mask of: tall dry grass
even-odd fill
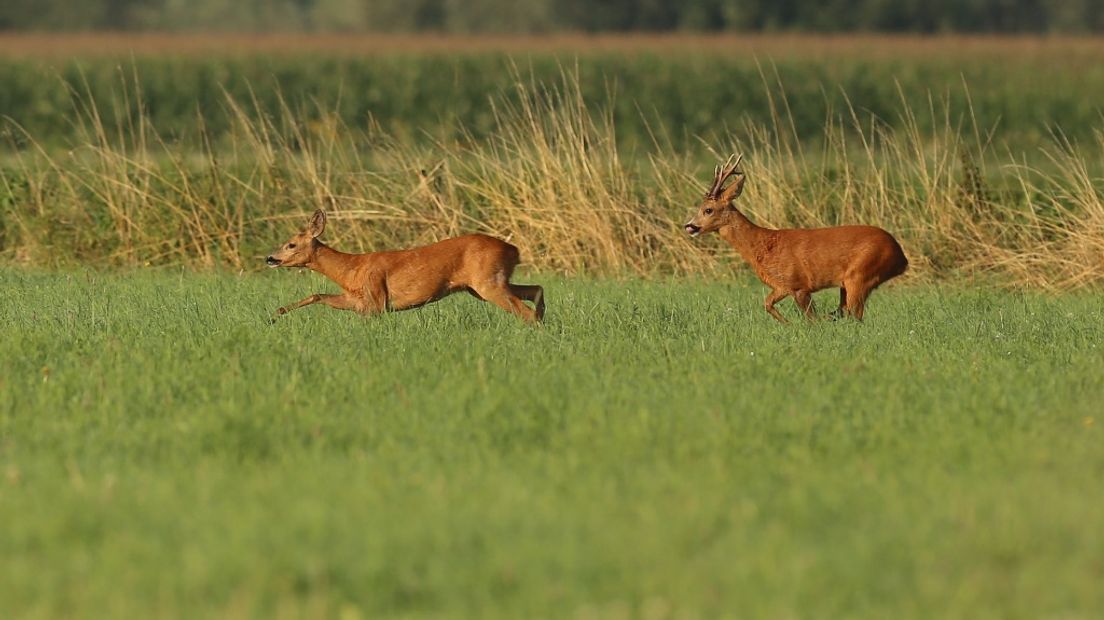
[[[765,80],[772,93],[773,124],[738,127],[730,143],[701,145],[706,155],[673,152],[663,137],[666,127],[655,127],[656,156],[619,153],[611,114],[585,106],[578,80],[566,71],[560,83],[548,85],[517,79],[518,97],[491,101],[496,131],[491,139],[415,146],[392,139],[379,127],[356,133],[323,111],[305,115],[285,105],[276,118],[254,113],[248,101],[225,101],[237,122],[229,146],[185,150],[159,136],[142,112],[140,90],[134,80],[109,110],[84,97],[74,118],[82,136],[77,147],[62,154],[35,147],[17,151],[0,168],[0,251],[7,261],[33,265],[60,265],[78,262],[117,265],[184,264],[199,267],[260,268],[263,254],[304,222],[313,209],[326,205],[335,221],[326,235],[336,246],[363,251],[424,243],[465,232],[482,231],[512,240],[533,268],[568,273],[658,275],[727,271],[730,252],[717,238],[693,243],[680,232],[712,170],[704,160],[742,151],[750,182],[740,204],[753,219],[770,226],[816,226],[863,222],[882,226],[898,235],[913,265],[911,278],[969,277],[981,274],[1026,287],[1072,288],[1104,282],[1104,203],[1095,165],[1104,161],[1104,135],[1085,147],[1056,141],[1056,147],[1013,156],[967,118],[955,118],[936,100],[924,111],[902,104],[900,130],[848,108],[827,115],[822,139],[803,144],[788,121],[785,88]],[[120,115],[122,130],[111,136],[105,131],[104,114]]]

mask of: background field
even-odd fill
[[[692,37],[518,39],[294,37],[4,38],[7,59],[0,63],[11,147],[0,165],[0,257],[38,266],[184,264],[205,268],[254,266],[270,245],[315,208],[326,205],[342,221],[331,238],[356,249],[404,246],[475,230],[511,238],[538,269],[563,273],[664,275],[714,272],[719,243],[690,244],[679,232],[715,162],[734,150],[745,154],[752,181],[742,205],[758,222],[777,227],[872,222],[901,237],[918,279],[995,278],[1007,284],[1055,289],[1091,286],[1104,280],[1104,210],[1099,181],[1104,155],[1097,90],[1104,92],[1100,42],[1089,39]]]
[[[0,522],[0,595],[7,617],[275,617],[927,617],[1094,618],[1104,606],[1100,585],[1104,555],[1098,482],[1104,466],[1100,413],[1103,300],[1098,293],[1049,297],[947,288],[889,287],[876,294],[865,322],[777,325],[760,309],[761,288],[748,282],[547,280],[550,316],[543,329],[529,329],[498,310],[462,295],[418,311],[369,320],[313,307],[268,325],[272,308],[325,286],[318,277],[279,273],[198,276],[182,272],[42,274],[3,270],[0,306]]]
[[[743,130],[746,123],[772,125],[780,113],[787,117],[786,128],[804,139],[821,139],[826,118],[854,106],[865,123],[872,115],[894,127],[902,127],[901,107],[921,111],[917,119],[926,133],[941,129],[944,122],[925,113],[932,103],[947,100],[953,121],[966,124],[972,115],[981,129],[1021,149],[1046,144],[1057,127],[1073,139],[1092,140],[1100,126],[1101,101],[1104,97],[1104,41],[1090,38],[889,37],[641,35],[634,36],[484,37],[256,35],[252,37],[163,35],[62,37],[40,35],[0,36],[0,108],[40,142],[59,145],[83,141],[73,118],[73,97],[122,107],[121,114],[104,113],[101,119],[110,137],[128,128],[139,105],[166,139],[194,141],[200,116],[206,137],[217,142],[231,133],[235,116],[227,98],[239,102],[252,118],[278,117],[287,105],[303,123],[331,117],[352,129],[366,129],[374,120],[392,136],[415,142],[486,138],[496,127],[488,102],[500,97],[515,98],[519,72],[523,81],[556,84],[565,68],[576,71],[585,102],[590,108],[609,107],[622,145],[652,151],[654,132],[667,134],[679,150],[701,146],[696,138]],[[784,109],[778,109],[783,92],[789,97]]]

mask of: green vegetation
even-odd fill
[[[588,107],[609,106],[622,145],[653,150],[653,134],[658,131],[680,149],[698,146],[697,137],[744,131],[746,125],[772,124],[784,105],[789,130],[802,139],[818,139],[827,117],[854,107],[864,122],[873,117],[894,127],[902,127],[901,108],[923,111],[944,106],[955,124],[973,120],[985,132],[996,131],[997,143],[1019,149],[1049,143],[1055,130],[1074,140],[1091,140],[1099,128],[1104,86],[1103,46],[1078,40],[974,42],[954,39],[925,41],[872,39],[855,43],[778,38],[757,42],[692,38],[634,46],[631,40],[609,43],[626,49],[609,51],[603,43],[582,40],[567,50],[464,51],[477,40],[456,40],[455,48],[419,52],[417,43],[378,44],[366,56],[342,52],[342,38],[317,51],[295,38],[265,53],[219,52],[198,56],[173,52],[188,41],[167,38],[158,53],[129,56],[124,45],[114,54],[70,58],[46,53],[30,42],[27,56],[16,43],[0,61],[0,111],[23,130],[6,132],[21,145],[24,132],[50,147],[79,145],[81,128],[72,117],[93,104],[101,110],[100,122],[109,137],[127,131],[140,110],[164,138],[195,148],[201,122],[203,138],[219,145],[233,129],[236,101],[254,120],[281,116],[287,106],[304,122],[335,118],[347,127],[364,130],[374,123],[405,142],[449,141],[487,138],[495,128],[489,100],[515,97],[517,80],[556,84],[566,70],[577,78]],[[936,131],[943,120],[923,113],[917,116],[924,132]]]
[[[941,32],[1090,32],[1104,30],[1104,10],[1093,0],[963,0],[935,3],[870,0],[837,0],[827,3],[817,0],[636,0],[468,0],[268,0],[42,0],[16,0],[0,6],[0,29],[210,31],[375,31],[488,32],[607,31],[736,31],[759,30]]]
[[[1103,440],[1104,218],[1101,43],[1092,40],[701,38],[507,40],[331,37],[245,39],[236,53],[233,39],[0,37],[0,129],[8,146],[0,158],[0,616],[23,618],[350,618],[1097,617],[1104,614]],[[331,214],[325,240],[353,252],[407,246],[477,230],[509,239],[523,251],[523,280],[545,284],[550,312],[539,329],[463,294],[412,312],[370,319],[313,306],[269,323],[277,306],[335,287],[318,276],[260,269],[261,258],[320,206]],[[871,222],[894,232],[911,260],[908,274],[873,294],[865,322],[775,323],[761,308],[765,294],[715,236],[693,242],[680,230],[718,159],[743,152],[749,181],[740,205],[756,221],[776,227]],[[833,290],[817,296],[821,313],[836,307]],[[92,1],[68,17],[78,22],[102,5]],[[294,2],[303,11],[345,4]],[[157,10],[157,1],[110,6]]]
[[[781,94],[774,90],[769,124],[744,121],[740,130],[700,139],[692,149],[677,145],[666,125],[654,124],[655,152],[648,156],[623,145],[611,103],[591,105],[582,77],[567,71],[550,85],[521,77],[514,90],[484,106],[491,128],[484,139],[456,127],[463,140],[419,143],[376,127],[365,131],[344,125],[339,115],[309,116],[286,106],[275,115],[251,110],[250,100],[225,100],[233,120],[223,143],[199,142],[193,147],[164,138],[151,112],[86,104],[71,120],[80,135],[76,148],[60,152],[31,143],[0,165],[0,257],[26,265],[176,265],[249,268],[316,208],[324,206],[338,223],[332,237],[345,247],[360,250],[403,247],[479,230],[512,240],[540,270],[574,274],[661,275],[714,272],[716,244],[693,244],[680,229],[713,165],[730,152],[743,152],[750,181],[740,205],[755,221],[775,227],[873,223],[898,235],[919,279],[952,278],[984,272],[1019,287],[1067,289],[1104,283],[1104,202],[1097,177],[1104,154],[1104,133],[1077,145],[1068,141],[1020,152],[1006,150],[988,134],[970,107],[958,116],[948,104],[897,108],[897,124],[882,123],[857,107],[846,107],[822,120],[818,137],[802,138]],[[106,124],[118,112],[115,128]]]
[[[421,310],[369,319],[321,308],[303,309],[269,325],[275,307],[332,285],[287,271],[239,275],[200,275],[162,270],[115,274],[0,270],[0,523],[0,599],[8,617],[691,617],[1096,617],[1104,608],[1100,571],[1104,557],[1104,496],[1097,492],[1104,461],[1099,399],[1104,387],[1104,298],[1098,293],[1052,297],[974,290],[889,286],[874,294],[867,321],[777,324],[761,309],[762,287],[743,280],[655,282],[542,278],[549,292],[548,323],[537,330],[462,294]]]

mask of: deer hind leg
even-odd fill
[[[774,318],[778,321],[784,324],[789,322],[779,313],[775,307],[775,304],[789,296],[790,292],[779,289],[773,289],[764,302],[764,309]]]
[[[816,318],[815,310],[815,306],[813,301],[811,292],[803,290],[794,292],[794,297],[795,301],[799,307],[804,313],[807,319],[811,320]]]
[[[533,303],[535,308],[535,316],[538,321],[543,320],[545,309],[544,294],[543,287],[536,285],[529,285],[509,284],[510,291],[515,296],[523,300],[528,301]]]
[[[538,321],[535,311],[527,306],[511,289],[511,286],[504,281],[494,281],[481,283],[471,287],[477,296],[496,305],[530,323]]]
[[[871,291],[877,286],[878,282],[874,281],[856,281],[847,285],[848,292],[846,302],[846,312],[855,319],[861,321],[864,315],[865,303]]]
[[[504,289],[485,295],[485,298],[492,303],[516,315],[528,323],[535,323],[539,320],[534,310],[530,308],[518,297],[513,294],[507,289]]]

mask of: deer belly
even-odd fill
[[[391,309],[396,310],[415,308],[438,300],[454,292],[448,287],[446,283],[434,281],[422,281],[418,282],[406,282],[388,283],[388,304]]]
[[[785,291],[806,291],[813,292],[839,286],[837,270],[821,265],[810,264],[806,261],[794,260],[785,264],[776,264],[762,265],[754,270],[762,281],[773,289]]]

